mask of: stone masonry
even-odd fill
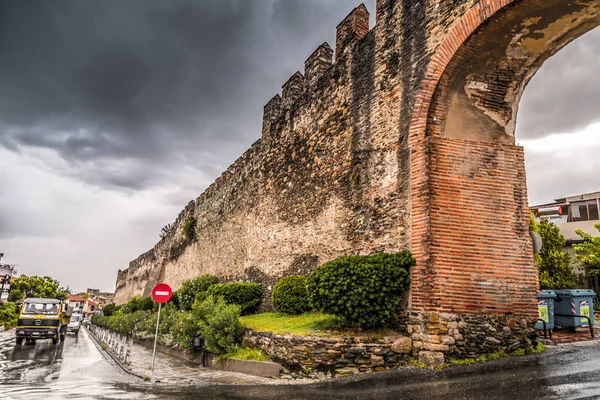
[[[416,259],[404,322],[422,356],[435,364],[448,357],[512,346],[525,341],[536,313],[535,294],[538,284],[528,231],[527,196],[523,149],[516,144],[514,130],[519,101],[526,85],[545,60],[574,39],[600,24],[600,0],[377,0],[376,26],[369,29],[369,14],[363,4],[357,7],[337,26],[335,51],[325,42],[305,61],[304,72],[296,72],[265,106],[262,134],[256,143],[180,214],[170,235],[118,273],[115,301],[121,304],[134,295],[147,295],[159,280],[178,288],[182,281],[210,272],[224,280],[250,280],[262,283],[265,289],[263,308],[269,309],[269,293],[280,276],[309,273],[315,266],[342,255],[400,251],[409,247]],[[187,241],[181,232],[182,223],[190,216],[197,218],[197,241]]]

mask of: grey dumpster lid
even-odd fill
[[[540,298],[554,298],[556,297],[556,293],[552,290],[541,290],[537,292],[537,297]]]
[[[565,296],[595,296],[595,292],[593,290],[587,289],[570,289],[566,290],[555,290],[556,295]]]

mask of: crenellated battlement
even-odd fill
[[[351,11],[347,17],[336,27],[336,62],[338,62],[349,48],[357,41],[363,38],[369,31],[369,13],[366,7],[363,3]]]
[[[272,126],[285,112],[292,109],[297,101],[303,97],[304,93],[316,91],[319,81],[334,65],[333,59],[334,51],[328,43],[324,42],[309,56],[305,62],[304,75],[299,71],[293,74],[282,87],[282,95],[276,95],[264,106],[262,137],[268,136]],[[365,5],[361,4],[350,12],[338,25],[336,29],[336,43],[335,62],[342,60],[345,53],[369,32],[369,13]]]
[[[333,63],[333,50],[327,42],[325,42],[317,48],[305,62],[305,72],[306,86],[308,90],[313,90],[317,85],[319,78],[325,74],[331,67]]]
[[[303,75],[298,71],[282,86],[282,109],[285,113],[285,111],[291,109],[294,103],[300,98],[301,98],[304,92],[305,80]]]

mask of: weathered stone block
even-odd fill
[[[383,366],[385,363],[384,357],[375,355],[372,355],[371,358],[371,365],[375,366],[375,367],[379,366]]]
[[[409,354],[412,350],[413,345],[413,341],[408,337],[401,337],[396,340],[391,346],[391,350],[395,353],[400,354]]]
[[[444,354],[440,352],[426,351],[420,351],[418,356],[419,358],[419,362],[424,364],[430,367],[442,366],[445,362],[445,358]]]

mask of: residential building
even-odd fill
[[[67,303],[73,310],[73,312],[78,313],[84,314],[86,299],[78,295],[71,295],[67,297]]]
[[[16,271],[15,267],[9,264],[5,264],[0,262],[0,302],[7,302],[10,289],[10,282],[15,279]]]
[[[572,245],[582,243],[583,239],[575,231],[580,230],[593,236],[600,236],[600,231],[593,226],[600,222],[600,191],[596,192],[555,199],[555,202],[529,207],[538,221],[541,217],[545,217],[556,225],[566,240],[566,249],[574,259],[576,255]],[[580,280],[580,284],[584,287],[596,289],[597,293],[600,289],[600,280],[596,277],[586,277],[585,272],[577,262],[574,269]]]

